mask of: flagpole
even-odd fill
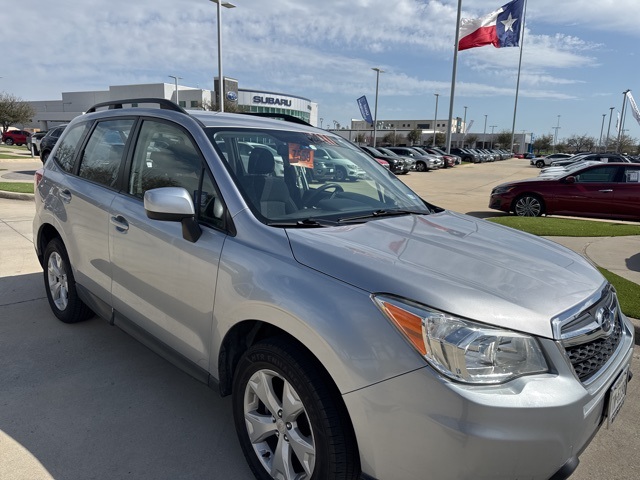
[[[511,145],[510,152],[513,154],[515,132],[516,120],[517,106],[518,100],[521,69],[523,50],[525,23],[526,11],[527,5],[527,1],[525,0],[523,11],[523,17],[521,23],[522,35],[521,33],[520,47],[519,64],[518,69],[516,91],[514,109],[512,129],[511,140]],[[525,140],[527,135],[523,135],[523,143]]]
[[[457,68],[458,47],[460,30],[461,12],[461,0],[458,0],[456,28],[454,50],[454,54],[451,85],[450,103],[447,127],[446,144],[446,150],[447,154],[450,154],[451,144],[451,128],[453,116],[454,99]]]
[[[628,89],[623,92],[623,102],[621,114],[621,118],[619,126],[617,142],[616,153],[620,153],[621,140],[624,130],[624,121],[626,113],[626,109],[627,93],[631,91]]]

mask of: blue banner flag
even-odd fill
[[[363,119],[367,122],[371,124],[373,124],[373,118],[372,118],[370,109],[367,101],[366,96],[363,96],[359,98],[358,97],[357,102]]]

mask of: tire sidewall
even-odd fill
[[[234,379],[232,404],[235,425],[243,452],[252,471],[260,480],[273,480],[270,475],[259,461],[248,436],[244,419],[244,399],[247,383],[254,373],[261,370],[272,370],[286,379],[297,392],[306,410],[313,434],[316,454],[316,462],[312,479],[321,479],[330,478],[326,463],[322,460],[330,458],[324,423],[319,413],[318,408],[320,401],[314,389],[310,388],[309,382],[305,380],[295,359],[279,349],[267,344],[257,344],[248,351],[238,365]]]

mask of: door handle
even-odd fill
[[[599,190],[599,192],[608,193],[614,192],[613,191],[613,189],[602,189],[604,190]]]
[[[115,226],[117,230],[121,232],[125,232],[129,229],[129,225],[127,221],[123,216],[119,215],[115,216],[111,216],[110,219],[110,223]]]
[[[68,189],[64,189],[59,191],[59,196],[61,200],[65,203],[70,203],[72,197],[71,193]]]

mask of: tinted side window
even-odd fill
[[[82,154],[79,172],[79,176],[109,187],[115,187],[122,162],[125,144],[134,123],[134,119],[120,119],[118,120],[104,121],[97,124]]]
[[[88,123],[79,123],[72,127],[67,134],[57,146],[56,153],[54,159],[59,166],[64,170],[68,172],[73,171],[75,154],[76,150],[86,131],[88,126]]]
[[[592,183],[613,182],[615,178],[618,168],[617,166],[604,166],[600,167],[592,168],[586,171],[576,175],[576,181],[582,183]]]

